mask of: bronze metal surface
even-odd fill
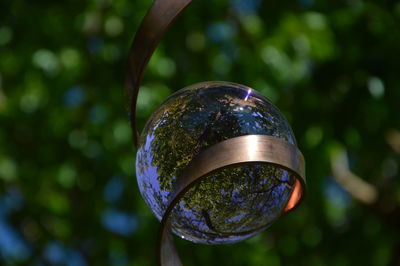
[[[292,210],[301,200],[304,194],[305,186],[305,177],[304,158],[300,151],[293,145],[283,139],[271,136],[261,135],[248,135],[239,137],[232,138],[216,144],[212,146],[196,156],[189,164],[175,183],[170,198],[170,202],[161,222],[161,228],[159,236],[159,265],[167,266],[182,265],[172,242],[172,236],[170,232],[169,218],[172,211],[175,206],[189,189],[207,176],[215,171],[235,165],[255,162],[272,164],[287,170],[296,177],[295,185],[292,194],[282,215]]]
[[[134,142],[137,147],[138,141],[138,134],[136,126],[136,111],[137,97],[144,71],[151,57],[159,42],[168,28],[181,13],[193,0],[155,0],[142,22],[136,34],[130,50],[128,65],[128,71],[126,77],[125,91],[129,113],[129,117],[134,137]]]
[[[170,230],[169,217],[174,207],[181,199],[187,190],[215,171],[236,165],[254,162],[272,164],[285,169],[294,175],[296,179],[291,196],[282,214],[283,215],[292,210],[299,204],[304,195],[305,187],[304,159],[300,151],[294,146],[279,138],[261,135],[247,135],[226,140],[211,147],[196,156],[177,180],[171,194],[170,202],[161,222],[161,229],[159,235],[158,264],[165,266],[177,266],[182,265],[174,245]],[[130,50],[125,88],[130,121],[136,147],[138,142],[138,135],[136,125],[136,107],[138,94],[143,74],[148,62],[162,37],[172,23],[193,0],[155,0],[142,22],[136,34]]]

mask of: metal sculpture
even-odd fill
[[[290,190],[289,196],[282,200],[284,205],[278,216],[284,215],[298,206],[305,193],[305,180],[304,159],[301,153],[295,145],[294,137],[282,136],[278,133],[266,133],[262,130],[258,134],[241,134],[241,132],[258,132],[255,128],[248,130],[240,131],[231,137],[223,139],[217,143],[200,148],[194,151],[188,162],[184,165],[184,169],[168,183],[170,187],[164,205],[160,202],[161,213],[161,229],[159,234],[158,263],[163,266],[182,265],[173,243],[171,231],[174,210],[189,191],[211,176],[219,172],[236,168],[255,166],[249,170],[250,175],[254,174],[255,168],[259,169],[267,166],[274,171],[279,171],[280,178],[285,175],[291,178],[288,186]],[[148,62],[162,37],[172,23],[193,0],[155,0],[141,24],[137,32],[131,48],[129,59],[129,67],[126,82],[126,94],[134,140],[136,147],[140,143],[136,127],[136,105],[138,93],[143,74]],[[287,127],[290,135],[291,131],[289,126],[279,120],[280,115],[276,108],[261,96],[257,94],[251,94],[252,89],[242,85],[224,82],[206,82],[184,89],[194,95],[210,88],[228,90],[227,95],[233,99],[238,92],[239,103],[228,103],[235,108],[246,108],[247,101],[250,95],[255,102],[261,102],[275,114],[275,118],[267,113],[273,119],[277,119]],[[215,242],[209,240],[209,243],[223,243],[232,239],[232,243],[251,236],[266,228],[267,224],[250,230],[227,232],[215,229],[211,224],[209,215],[206,211],[200,210],[209,231],[215,233]],[[145,131],[141,145],[146,142],[146,133]],[[178,229],[174,228],[174,232],[180,234]],[[246,96],[240,93],[247,91]],[[243,238],[233,236],[245,236]],[[233,95],[229,95],[232,90]],[[155,126],[149,122],[150,126]],[[245,228],[242,224],[240,228]]]

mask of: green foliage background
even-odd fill
[[[146,73],[139,99],[138,112],[140,129],[155,108],[171,93],[193,83],[209,80],[225,80],[245,84],[261,92],[280,108],[293,128],[300,148],[306,157],[308,185],[307,197],[299,209],[283,218],[262,234],[240,244],[224,246],[199,246],[178,239],[178,247],[186,265],[400,265],[400,183],[399,179],[400,81],[400,2],[396,0],[368,1],[364,0],[232,1],[209,0],[195,2],[170,30],[151,61]],[[149,0],[26,1],[20,0],[1,0],[0,8],[0,263],[6,265],[154,265],[156,237],[159,224],[141,198],[137,188],[134,171],[135,151],[124,105],[123,84],[129,47],[135,31],[150,4]],[[378,199],[369,205],[358,201],[338,184],[332,174],[331,161],[335,154],[344,148],[347,152],[351,171],[380,191]]]

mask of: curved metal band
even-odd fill
[[[126,76],[125,92],[127,100],[127,104],[129,109],[129,118],[131,123],[131,127],[134,135],[134,142],[136,147],[138,143],[138,135],[136,125],[136,112],[137,98],[143,74],[148,62],[162,37],[172,23],[193,0],[155,0],[153,4],[144,18],[136,34],[130,50],[128,66],[128,72]]]
[[[170,232],[169,217],[174,207],[181,199],[187,190],[212,172],[230,166],[244,163],[255,162],[274,164],[287,170],[296,176],[296,180],[292,194],[282,215],[297,207],[303,196],[305,188],[304,159],[300,151],[294,146],[281,139],[275,137],[256,135],[248,135],[227,140],[212,146],[194,158],[182,175],[177,180],[173,190],[169,205],[163,217],[159,238],[159,244],[158,261],[161,266],[175,266],[182,265],[173,243],[173,239]],[[144,71],[150,58],[162,37],[172,23],[193,0],[155,0],[142,22],[136,34],[130,50],[125,89],[130,121],[136,147],[138,143],[138,135],[136,125],[136,107],[138,94]]]
[[[178,255],[173,244],[169,220],[171,212],[175,206],[189,189],[211,173],[233,165],[255,162],[273,164],[286,169],[296,177],[294,188],[290,198],[282,215],[287,213],[295,208],[299,203],[303,197],[305,190],[305,176],[304,157],[297,147],[280,138],[262,135],[247,135],[234,138],[215,144],[195,157],[189,164],[182,174],[177,179],[170,197],[170,202],[161,222],[161,229],[159,235],[159,265],[168,266],[182,265]]]

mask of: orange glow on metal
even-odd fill
[[[294,188],[290,198],[285,208],[284,212],[286,213],[288,212],[297,205],[302,196],[302,186],[299,180],[297,178],[294,185]]]

